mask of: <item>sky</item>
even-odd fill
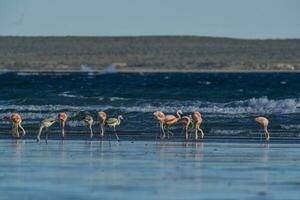
[[[274,38],[300,38],[300,0],[0,0],[0,35],[37,36],[67,36],[71,35],[82,36],[126,36],[149,35],[186,35],[209,36],[257,39]]]

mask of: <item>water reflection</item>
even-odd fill
[[[195,160],[201,160],[202,158],[202,153],[204,149],[204,146],[202,142],[195,142],[194,144],[195,152],[194,154]]]
[[[222,199],[224,193],[233,199],[238,196],[242,199],[252,199],[256,197],[260,199],[265,197],[288,194],[297,195],[298,171],[299,159],[297,159],[299,145],[257,144],[249,143],[239,144],[191,142],[162,142],[158,143],[147,141],[138,142],[122,141],[120,145],[113,145],[109,148],[108,141],[50,141],[48,145],[43,142],[38,144],[29,140],[25,141],[19,140],[1,140],[0,145],[1,154],[0,165],[0,171],[3,179],[1,194],[13,193],[22,198],[23,194],[32,194],[36,195],[36,191],[41,191],[40,196],[46,192],[48,196],[56,192],[61,199],[74,195],[74,190],[85,195],[95,191],[110,198],[113,193],[120,193],[120,197],[129,194],[136,200],[140,195],[149,194],[149,191],[155,191],[166,198],[193,199],[201,192],[202,197],[206,199]],[[47,182],[47,192],[41,181]],[[279,186],[286,190],[278,190]],[[68,186],[64,187],[56,187],[57,185]],[[15,191],[16,186],[21,191]],[[217,194],[211,191],[219,191]]]
[[[265,143],[260,145],[261,149],[261,157],[260,157],[262,161],[267,162],[269,161],[269,143]]]
[[[17,140],[13,140],[11,144],[12,144],[12,148],[14,149],[14,154],[15,154],[14,156],[15,160],[21,160],[22,148],[24,142],[25,145],[25,140],[15,139]]]
[[[65,141],[64,140],[60,140],[58,143],[58,149],[60,154],[60,158],[63,160],[67,159],[66,158],[65,143]]]

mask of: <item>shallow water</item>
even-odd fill
[[[17,112],[23,116],[23,125],[27,131],[26,139],[17,141],[11,139],[10,130],[11,124],[0,119],[0,199],[125,199],[198,199],[299,199],[300,191],[299,131],[300,105],[300,73],[210,73],[192,74],[188,73],[104,74],[83,73],[61,74],[51,74],[5,73],[0,75],[0,117]],[[159,109],[168,114],[174,114],[177,109],[182,109],[186,115],[193,111],[201,111],[204,120],[202,126],[206,136],[203,142],[183,142],[180,124],[173,131],[177,136],[167,141],[154,141],[159,129],[151,113]],[[114,141],[109,145],[108,141],[99,141],[99,128],[96,120],[94,127],[95,137],[92,141],[88,141],[88,130],[82,121],[85,115],[92,115],[95,119],[99,110],[105,110],[109,116],[123,115],[125,119],[117,130],[122,141],[119,145]],[[66,128],[66,139],[63,143],[58,140],[59,125],[55,124],[50,129],[50,140],[47,146],[43,140],[38,145],[34,140],[40,121],[47,117],[54,117],[60,112],[67,112],[69,116]],[[258,115],[267,116],[270,120],[271,141],[267,144],[262,143],[259,137],[262,131],[252,118]]]
[[[202,126],[205,133],[210,136],[238,136],[256,137],[261,128],[254,122],[253,118],[259,115],[267,116],[270,120],[269,128],[272,137],[298,137],[300,128],[299,122],[300,114],[300,86],[299,81],[300,73],[149,73],[141,74],[128,73],[104,74],[82,73],[48,73],[44,74],[16,73],[2,73],[0,77],[0,118],[8,114],[19,112],[23,117],[23,124],[30,134],[36,134],[40,121],[47,117],[54,117],[60,112],[67,112],[69,119],[66,126],[67,131],[86,133],[87,129],[82,120],[87,113],[97,119],[97,111],[104,110],[112,117],[122,114],[126,120],[117,129],[121,132],[136,134],[142,132],[153,133],[158,131],[158,126],[152,115],[155,110],[160,110],[168,114],[174,114],[177,109],[182,109],[186,116],[193,111],[201,111],[204,120]],[[11,127],[9,123],[0,120],[0,133],[6,134]],[[174,132],[179,136],[182,126],[177,125]],[[58,131],[60,125],[56,124],[50,130]],[[99,131],[96,119],[95,131]]]
[[[222,143],[218,142],[198,143],[147,141],[123,141],[119,144],[112,142],[110,147],[109,142],[92,141],[68,140],[64,142],[52,140],[47,145],[42,141],[39,145],[33,140],[0,140],[0,174],[1,178],[0,187],[1,199],[125,199],[166,199],[299,199],[300,191],[300,169],[299,152],[300,144],[293,144],[233,143]]]

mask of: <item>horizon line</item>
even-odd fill
[[[188,37],[215,38],[224,39],[243,40],[299,40],[300,38],[296,38],[290,37],[291,38],[283,37],[266,37],[258,38],[237,37],[221,36],[204,35],[186,34],[155,34],[149,35],[151,34],[139,35],[140,34],[134,35],[136,34],[130,35],[75,35],[67,35],[60,35],[56,34],[50,35],[26,35],[28,34],[20,35],[19,34],[13,35],[4,35],[0,34],[0,37],[32,37],[30,38],[39,37],[82,37],[101,38],[99,37],[106,38],[121,38],[140,37]]]

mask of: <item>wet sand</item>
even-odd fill
[[[33,140],[29,139],[16,141],[7,139],[0,139],[0,174],[1,178],[0,187],[1,199],[134,199],[279,199],[298,199],[300,194],[300,167],[299,152],[300,144],[282,143],[272,143],[268,144],[257,142],[250,143],[202,142],[195,143],[158,141],[123,141],[119,144],[113,141],[110,146],[108,142],[77,140],[68,140],[63,143],[57,140],[50,140],[48,144],[42,142],[38,144]]]

